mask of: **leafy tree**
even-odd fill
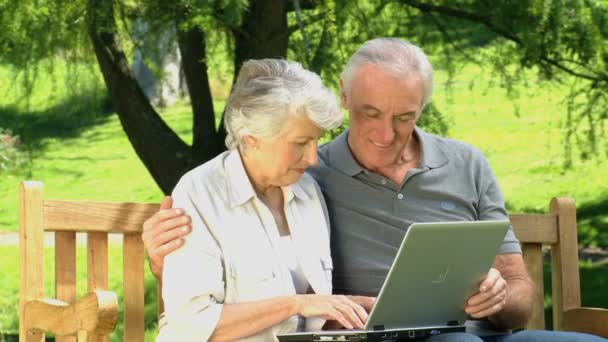
[[[223,150],[224,130],[221,124],[216,128],[215,110],[209,84],[208,61],[219,55],[228,56],[232,70],[237,70],[246,58],[286,57],[300,61],[309,68],[321,74],[325,81],[336,86],[338,74],[349,55],[365,40],[379,36],[399,36],[415,42],[441,61],[453,75],[464,61],[490,66],[491,70],[508,90],[523,77],[523,70],[531,69],[537,72],[539,82],[550,81],[568,83],[572,91],[565,106],[564,140],[567,167],[572,164],[573,147],[577,145],[582,158],[608,153],[605,126],[608,115],[608,44],[608,4],[598,0],[529,0],[513,1],[463,0],[458,2],[443,0],[375,0],[359,1],[337,0],[177,0],[172,2],[159,0],[92,0],[18,1],[0,0],[0,62],[12,64],[20,68],[27,67],[44,58],[59,56],[81,62],[89,62],[95,57],[122,125],[136,152],[164,192],[169,192],[185,171],[213,157]],[[134,21],[144,19],[148,24],[150,35],[169,26],[175,26],[193,113],[193,142],[189,146],[170,129],[147,100],[129,70],[129,54],[137,42],[130,33]],[[431,106],[422,124],[444,133],[447,126],[438,108]]]

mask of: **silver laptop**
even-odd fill
[[[464,304],[468,297],[477,291],[480,282],[488,272],[510,225],[509,220],[497,221],[444,222],[436,223],[416,223],[411,225],[407,231],[363,330],[342,330],[311,332],[303,332],[279,335],[279,341],[373,341],[417,339],[450,332],[464,331],[464,324],[467,316],[464,310]]]

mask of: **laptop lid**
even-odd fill
[[[463,309],[467,298],[477,291],[480,282],[488,272],[510,225],[509,220],[489,221],[418,223],[412,224],[407,231],[364,328],[369,330],[432,326],[463,325],[467,316]]]

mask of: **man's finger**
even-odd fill
[[[163,221],[156,224],[154,230],[149,232],[153,232],[154,237],[162,233],[166,232],[182,227],[186,226],[190,226],[190,217],[186,215],[182,215],[180,216],[174,217]]]
[[[478,318],[476,319],[487,317],[492,315],[500,311],[501,311],[505,304],[505,302],[504,301],[500,301],[500,302],[490,306],[484,310],[470,314],[473,318]]]
[[[144,222],[144,230],[148,230],[154,228],[157,223],[176,217],[178,217],[185,214],[182,208],[170,208],[168,209],[161,209],[156,213]]]
[[[180,238],[181,239],[176,239],[172,240],[167,243],[163,244],[158,247],[154,249],[154,253],[153,253],[155,258],[159,258],[164,260],[164,257],[174,251],[180,247],[184,244],[184,240]]]
[[[495,283],[501,278],[501,275],[499,271],[494,268],[491,268],[483,282],[480,285],[479,290],[480,292],[484,292],[493,287],[494,287]]]
[[[473,296],[467,301],[467,305],[474,306],[489,300],[502,292],[506,290],[506,284],[503,280],[502,282],[497,282],[494,287],[490,288],[483,292],[479,292]]]
[[[181,226],[177,228],[171,229],[158,234],[152,238],[149,244],[151,249],[155,249],[172,241],[177,240],[183,236],[188,234],[191,230],[191,227],[187,225]]]
[[[172,207],[173,203],[172,197],[170,196],[165,196],[161,202],[160,206],[160,210],[169,209]]]
[[[191,231],[190,218],[187,216],[178,216],[178,217],[160,222],[150,227],[145,228],[142,234],[142,239],[147,249],[155,248],[156,247],[167,242],[167,238],[171,240],[171,236],[179,237],[187,234]],[[170,231],[170,236],[165,234]]]
[[[497,304],[505,301],[506,297],[506,291],[504,291],[483,301],[476,304],[470,305],[465,306],[465,312],[470,315],[472,315],[488,309],[489,308]]]

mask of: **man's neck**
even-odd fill
[[[393,163],[385,167],[374,170],[373,171],[389,179],[397,185],[402,185],[406,174],[411,169],[419,166],[421,155],[421,149],[419,139],[415,133],[413,133],[411,138],[399,159],[398,159]]]

